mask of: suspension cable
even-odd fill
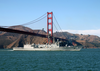
[[[60,29],[65,38],[66,38],[66,37],[61,28],[56,18],[55,19],[55,15],[54,14],[54,18]]]
[[[44,16],[44,17],[36,21],[32,21],[28,23],[24,24],[21,25],[29,25],[37,22],[45,18],[47,16]]]
[[[47,13],[44,14],[38,18],[34,20],[24,24],[20,24],[23,25],[27,25],[35,23],[45,18],[47,16],[45,16],[46,14]],[[45,17],[43,17],[44,15]],[[40,18],[41,18],[41,19],[40,20]]]
[[[54,27],[56,28],[57,32],[58,30],[55,24],[54,23],[53,21]]]
[[[58,23],[58,22],[55,17],[54,15],[54,18],[60,29],[62,32],[62,30],[59,24]]]
[[[44,14],[38,18],[27,23],[23,24],[20,25],[27,25],[35,23],[45,18],[46,16],[45,17],[46,14],[47,13]],[[3,27],[11,27],[9,26],[0,26]],[[21,26],[19,25],[12,25],[15,26]]]

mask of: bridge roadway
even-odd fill
[[[0,31],[6,32],[17,33],[21,34],[32,35],[36,36],[45,37],[47,38],[48,36],[49,35],[39,34],[32,32],[22,31],[13,29],[0,27]],[[68,40],[64,38],[54,37],[55,39],[64,40],[62,41],[66,41]],[[52,37],[50,36],[50,38],[54,38]]]

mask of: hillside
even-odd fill
[[[44,38],[36,36],[25,35],[21,34],[12,33],[4,32],[0,32],[0,48],[8,48],[17,47],[21,47],[26,43],[33,43],[37,44],[40,43],[41,44],[46,43],[46,38]],[[41,34],[42,32],[42,34],[46,34],[46,32],[41,30],[33,30],[29,28],[22,26],[13,26],[8,28],[19,30],[19,29],[23,31],[33,32]]]
[[[6,48],[19,47],[23,47],[24,44],[28,43],[43,44],[47,42],[47,38],[44,38],[36,36],[27,35],[12,33],[4,32],[0,32],[0,48]],[[95,48],[100,47],[100,37],[92,35],[84,35],[80,34],[82,35],[76,34],[72,34],[68,32],[58,32],[54,33],[54,36],[60,37],[64,37],[68,39],[70,41],[71,38],[73,43],[74,41],[75,45],[80,45],[80,44],[86,47],[83,48]],[[33,32],[41,34],[46,34],[46,32],[42,30],[33,30],[27,27],[21,26],[12,26],[8,28],[19,30],[19,29],[23,31]]]
[[[55,36],[62,37],[66,37],[68,39],[74,39],[75,40],[84,46],[84,48],[96,48],[100,47],[100,37],[92,35],[84,35],[80,34],[82,35],[76,34],[72,34],[68,32],[58,32],[54,33]]]

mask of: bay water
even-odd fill
[[[0,71],[100,71],[100,49],[83,49],[80,51],[15,51],[7,49],[0,49]]]

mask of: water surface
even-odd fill
[[[80,51],[19,51],[7,50],[3,49],[1,50],[0,51],[0,71],[32,71],[30,70],[37,71],[42,71],[46,70],[51,71],[100,71],[100,49],[83,49]]]

